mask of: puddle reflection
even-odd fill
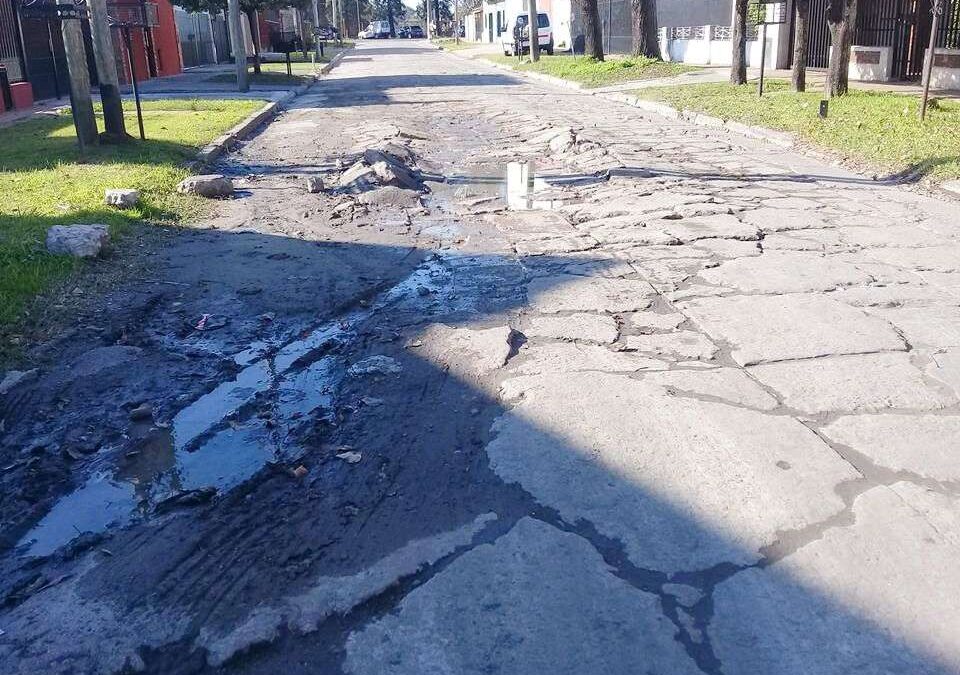
[[[550,194],[545,194],[551,187],[545,178],[536,175],[535,164],[532,160],[524,162],[511,162],[507,164],[505,187],[505,198],[508,210],[551,210],[556,209],[563,205],[563,200],[551,198]]]

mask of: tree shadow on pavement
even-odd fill
[[[720,514],[720,502],[690,498],[681,482],[662,480],[655,467],[674,451],[642,435],[622,452],[638,461],[612,462],[575,431],[574,420],[596,411],[570,395],[553,411],[497,397],[498,376],[472,375],[470,350],[429,357],[430,326],[477,329],[514,324],[516,313],[544,300],[527,292],[534,279],[542,296],[605,274],[613,260],[435,252],[394,245],[311,242],[253,233],[189,232],[165,253],[156,278],[106,300],[109,307],[147,296],[96,340],[74,340],[57,364],[13,393],[33,392],[33,408],[6,419],[5,482],[28,480],[31,464],[15,464],[33,436],[48,437],[33,456],[55,462],[61,431],[88,423],[93,401],[103,433],[98,451],[72,463],[79,499],[46,504],[46,557],[24,561],[30,534],[3,556],[5,606],[0,651],[4,672],[95,672],[125,665],[156,673],[426,672],[439,656],[456,672],[610,672],[946,673],[950,670],[893,609],[843,599],[843,582],[829,589],[745,545],[757,510],[776,509],[780,496],[757,482],[764,473],[745,471],[717,489],[737,492],[736,507]],[[102,513],[102,491],[81,497],[90,485],[118,487],[106,498],[115,526],[65,545],[85,528],[84,513]],[[738,406],[701,402],[685,410],[740,420],[765,416]],[[151,400],[159,427],[141,429],[127,420],[131,404]],[[89,349],[117,344],[140,350],[96,368]],[[515,528],[532,531],[529,556],[499,552]],[[538,343],[516,353],[525,336],[513,331],[508,373],[545,346]],[[640,375],[570,374],[569,378],[628,386]],[[231,317],[224,327],[208,333],[190,328],[200,315]],[[643,400],[677,412],[669,393],[650,384]],[[750,463],[735,442],[729,435],[721,466]],[[415,609],[425,603],[444,620],[418,625]],[[28,522],[4,528],[8,543],[20,538]],[[435,540],[467,528],[466,538],[440,547]],[[820,442],[797,422],[788,430],[814,445]],[[55,400],[68,401],[56,414],[35,415]],[[48,625],[61,610],[75,618]],[[471,566],[492,555],[494,568]],[[740,574],[750,582],[727,587]]]

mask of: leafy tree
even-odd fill
[[[406,15],[407,9],[401,0],[372,0],[371,5],[371,20],[383,20],[388,21],[390,29],[391,36],[396,36],[396,24],[404,19]]]
[[[632,29],[633,37],[633,55],[638,56],[645,56],[649,58],[661,59],[657,14],[657,7],[656,0],[631,0]]]
[[[438,34],[443,33],[443,26],[448,25],[452,22],[453,17],[450,0],[430,0],[430,7],[432,16],[429,22],[435,26]],[[426,23],[426,0],[420,0],[416,10],[417,18]]]

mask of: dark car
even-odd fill
[[[339,32],[335,27],[327,25],[329,26],[319,26],[313,31],[316,38],[320,40],[338,40]]]
[[[397,30],[397,38],[411,38],[410,31],[410,27],[402,27]]]
[[[425,37],[424,30],[419,26],[410,26],[408,29],[409,37],[416,39],[422,39]]]

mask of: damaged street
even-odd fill
[[[33,366],[5,380],[0,395],[0,669],[4,674],[75,673],[424,675],[428,674],[960,674],[960,255],[958,203],[859,175],[811,155],[635,109],[612,100],[539,82],[411,40],[361,42],[329,73],[211,170],[233,183],[208,216],[182,229],[143,228],[108,264],[119,281],[103,294],[82,293],[69,328],[28,352]]]

